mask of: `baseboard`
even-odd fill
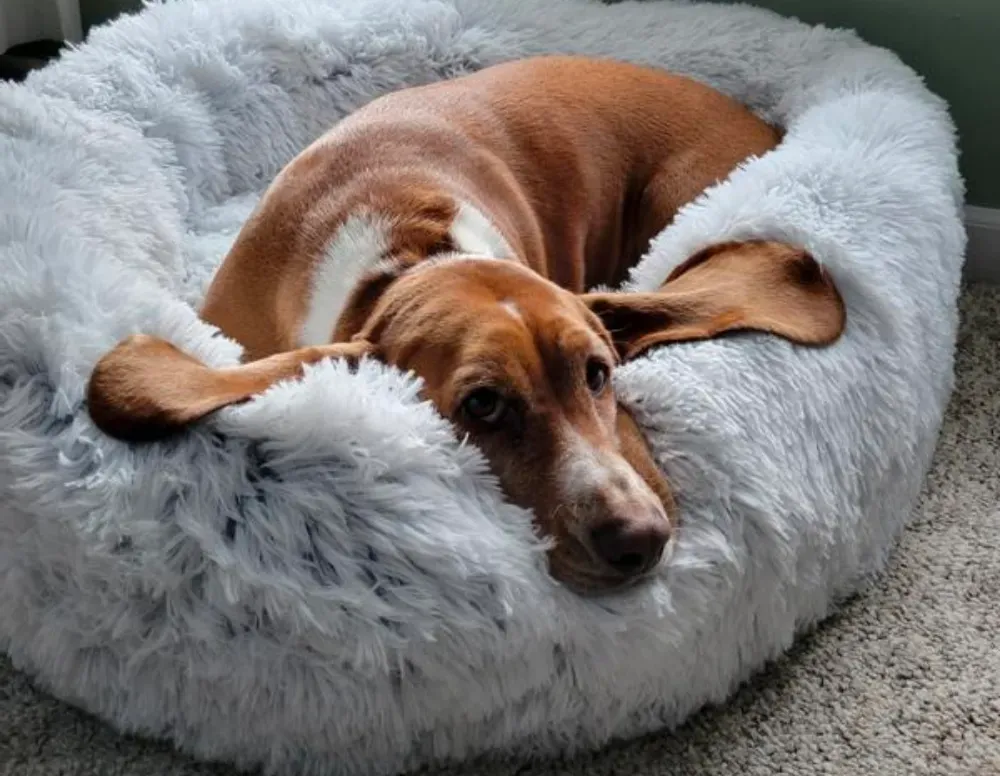
[[[965,275],[969,280],[996,284],[1000,285],[1000,210],[975,206],[966,206],[965,211],[966,226],[968,237],[968,243],[965,267]]]

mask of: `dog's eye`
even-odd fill
[[[586,365],[586,378],[587,384],[591,392],[596,395],[601,394],[607,385],[610,374],[610,370],[607,364],[602,360],[595,358],[590,358]]]
[[[476,421],[490,425],[499,424],[504,418],[508,409],[508,402],[498,392],[487,388],[481,388],[475,390],[466,397],[462,405],[463,412],[470,418]]]

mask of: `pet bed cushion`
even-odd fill
[[[193,754],[288,773],[382,774],[475,755],[551,755],[675,725],[706,703],[718,702],[878,571],[916,502],[951,388],[957,295],[964,244],[953,128],[945,107],[899,59],[845,32],[811,28],[753,8],[664,2],[605,5],[585,0],[177,0],[95,31],[89,42],[20,85],[0,89],[0,648],[51,692],[128,730],[167,738]],[[504,503],[477,450],[459,442],[406,375],[371,363],[354,373],[330,362],[169,442],[134,447],[103,437],[89,421],[83,394],[92,365],[120,338],[136,331],[162,335],[216,365],[235,364],[239,349],[197,319],[196,307],[214,268],[262,190],[286,161],[340,117],[381,93],[545,51],[589,53],[653,63],[703,79],[788,128],[780,148],[748,163],[681,213],[656,240],[629,285],[652,289],[686,256],[714,240],[765,237],[802,243],[828,267],[845,298],[850,323],[842,340],[828,349],[804,349],[762,334],[665,348],[620,370],[616,384],[645,427],[684,509],[678,550],[655,583],[631,595],[580,599],[551,581],[527,513]]]

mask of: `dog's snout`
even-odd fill
[[[597,525],[591,530],[590,539],[594,553],[618,573],[629,577],[644,573],[654,567],[659,560],[670,537],[670,531],[668,521],[657,514],[646,519],[638,520],[611,518]]]

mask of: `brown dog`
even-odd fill
[[[580,591],[606,590],[640,578],[658,563],[671,532],[672,497],[633,420],[618,408],[609,383],[613,365],[657,345],[753,328],[811,346],[832,343],[843,331],[845,312],[837,290],[810,255],[792,246],[769,242],[724,243],[703,250],[678,267],[657,293],[584,293],[595,284],[617,285],[679,209],[749,156],[764,154],[778,143],[778,132],[727,97],[691,80],[636,65],[572,57],[541,57],[496,66],[462,78],[389,94],[350,115],[293,160],[276,178],[227,255],[207,295],[202,316],[247,349],[244,366],[212,370],[162,340],[139,336],[122,342],[96,366],[89,389],[90,413],[102,430],[128,440],[161,436],[300,374],[303,364],[326,358],[375,357],[423,377],[425,396],[482,450],[510,500],[533,510],[541,531],[557,540],[549,556],[552,574]]]

